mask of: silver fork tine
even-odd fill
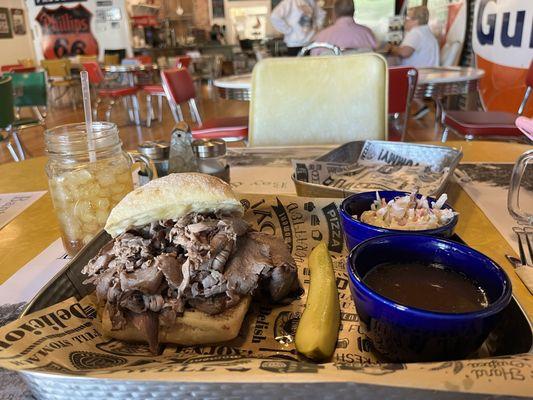
[[[526,239],[525,236],[524,232],[521,228],[517,227],[513,227],[513,231],[517,234],[519,249],[519,254],[522,265],[526,265],[527,261],[525,251],[525,247],[522,240]]]

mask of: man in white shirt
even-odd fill
[[[428,26],[429,12],[426,6],[419,6],[408,9],[405,21],[405,26],[406,34],[402,42],[399,46],[392,46],[389,50],[390,54],[401,58],[401,64],[406,66],[423,67],[432,67],[439,66],[439,47],[438,42]]]
[[[391,55],[400,57],[401,61],[401,65],[420,68],[427,67],[435,67],[439,66],[439,45],[437,40],[428,26],[429,12],[426,6],[419,6],[408,9],[404,25],[406,32],[405,36],[402,42],[399,46],[391,46],[388,51]],[[426,105],[422,105],[422,107],[415,113],[414,118],[419,119],[428,114],[429,110]],[[416,100],[415,103],[420,103]]]
[[[315,0],[282,0],[273,10],[271,16],[271,22],[275,29],[284,34],[284,40],[288,48],[288,52],[291,57],[297,55],[301,48],[310,42],[318,30],[322,27],[326,14],[324,10],[319,6]]]

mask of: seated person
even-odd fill
[[[418,68],[429,67],[439,67],[439,53],[440,53],[438,41],[428,26],[429,12],[426,6],[418,6],[408,9],[405,21],[405,29],[406,33],[402,43],[398,46],[389,46],[388,52],[394,56],[400,57],[402,66],[413,66]],[[429,110],[427,106],[421,103],[418,99],[414,103],[421,106],[414,116],[415,119],[420,119],[428,114]]]
[[[334,9],[335,23],[316,34],[312,41],[317,42],[324,42],[338,46],[343,50],[352,49],[363,49],[374,50],[377,46],[375,37],[369,28],[355,23],[354,18],[355,9],[354,6],[354,0],[335,0]],[[318,55],[324,52],[329,52],[325,49],[316,49],[312,51],[312,55]]]
[[[412,66],[419,68],[426,67],[434,67],[439,66],[439,46],[437,40],[428,26],[429,12],[426,6],[418,6],[408,9],[405,21],[405,27],[406,33],[402,43],[398,46],[389,46],[388,50],[390,54],[401,58],[401,65]]]

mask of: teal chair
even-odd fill
[[[37,120],[25,120],[23,125],[36,124],[44,124],[45,116],[38,107],[42,107],[46,109],[47,103],[47,89],[45,71],[41,71],[39,72],[31,72],[23,73],[13,72],[8,75],[11,76],[15,99],[14,104],[17,111],[16,115],[17,119],[20,119],[18,110],[23,107],[31,107]]]
[[[12,80],[11,76],[0,77],[0,142],[2,141],[6,142],[6,146],[15,162],[25,159],[25,154],[19,139],[16,125],[15,125],[14,102]],[[14,149],[11,141],[11,137],[15,143],[17,150]]]

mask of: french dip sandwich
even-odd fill
[[[82,270],[89,278],[83,283],[95,285],[98,304],[98,313],[104,334],[125,341],[146,341],[154,354],[158,351],[159,343],[171,343],[183,345],[205,344],[225,341],[236,338],[253,296],[272,302],[281,302],[298,288],[297,268],[287,246],[281,239],[255,231],[242,219],[243,208],[228,184],[217,178],[197,173],[169,174],[127,194],[110,213],[105,229],[113,238]]]

